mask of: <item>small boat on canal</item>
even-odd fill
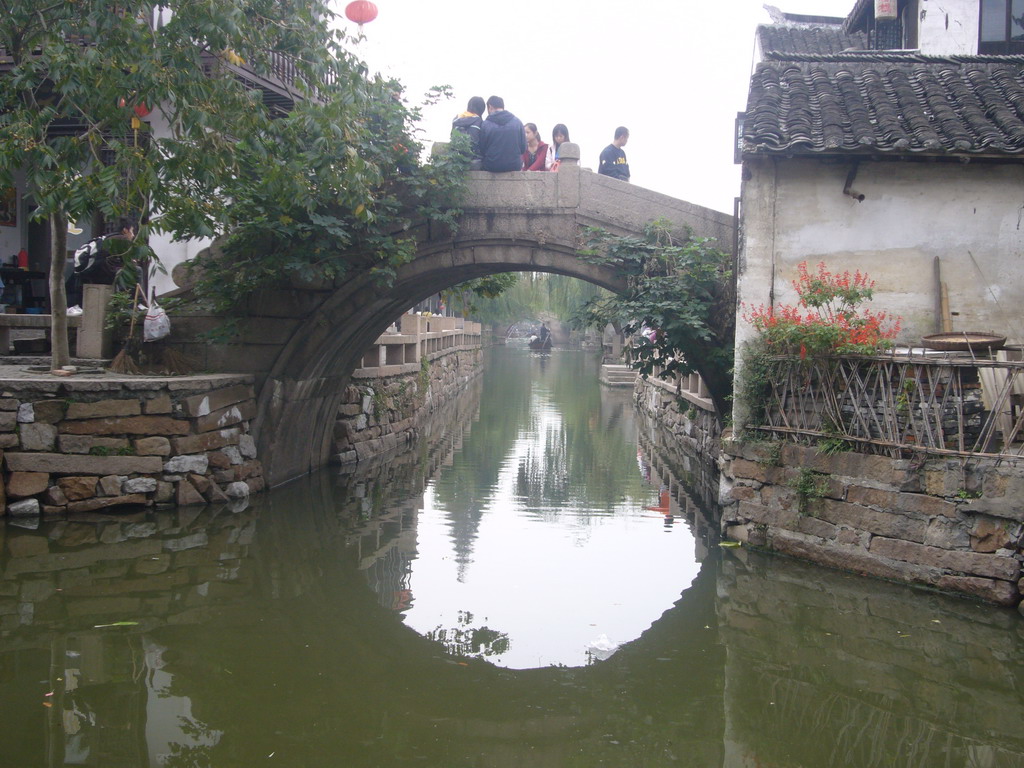
[[[538,337],[534,336],[530,338],[529,347],[532,350],[550,350],[552,347],[551,337],[549,336],[542,340]]]

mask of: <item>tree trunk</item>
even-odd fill
[[[50,215],[51,255],[49,289],[51,312],[51,369],[58,369],[70,363],[67,317],[67,300],[64,275],[66,263],[67,239],[67,218],[62,211]]]

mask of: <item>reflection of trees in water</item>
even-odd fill
[[[530,404],[530,382],[528,378],[516,375],[518,360],[501,349],[490,351],[486,362],[478,419],[473,422],[472,428],[463,438],[460,461],[441,470],[434,488],[437,501],[448,513],[448,521],[460,581],[472,559],[473,546],[484,510],[493,502],[501,468],[511,450],[518,426],[526,419]]]
[[[471,560],[472,546],[484,509],[492,502],[499,477],[516,449],[517,441],[530,443],[512,468],[515,493],[527,506],[545,509],[557,517],[563,508],[611,510],[625,498],[644,494],[641,478],[636,477],[629,393],[603,390],[597,380],[597,359],[587,354],[571,352],[537,355],[517,350],[498,350],[491,356],[485,376],[485,392],[481,405],[481,418],[465,441],[459,466],[444,469],[436,485],[437,501],[447,510],[460,568]]]
[[[485,626],[473,627],[474,615],[468,611],[458,611],[458,626],[449,628],[439,626],[425,634],[427,638],[442,645],[448,653],[454,656],[483,658],[505,654],[510,649],[510,641],[507,634],[489,628]]]
[[[347,547],[356,553],[369,585],[379,597],[380,604],[390,610],[402,612],[410,608],[413,597],[410,583],[411,561],[416,557],[416,525],[426,485],[444,463],[460,450],[473,418],[478,413],[480,388],[477,380],[458,396],[421,424],[419,439],[411,450],[387,456],[369,463],[360,463],[339,475],[336,486],[340,490],[338,512],[347,529]]]

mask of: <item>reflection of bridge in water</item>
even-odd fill
[[[47,525],[41,532],[7,529],[3,543],[0,601],[0,754],[18,764],[62,766],[67,758],[111,766],[168,765],[253,765],[275,752],[284,764],[315,764],[327,754],[348,765],[452,764],[452,743],[497,765],[623,764],[623,754],[652,764],[821,766],[962,765],[1009,768],[1024,759],[1019,688],[1024,676],[1024,645],[1014,615],[950,598],[854,579],[809,566],[735,549],[721,557],[690,471],[645,438],[642,446],[654,480],[668,487],[673,510],[692,520],[704,565],[694,584],[646,633],[607,661],[584,668],[545,668],[512,673],[481,661],[453,659],[400,622],[382,596],[402,586],[402,568],[390,569],[389,558],[408,547],[418,501],[430,476],[448,461],[470,423],[436,434],[434,444],[367,473],[327,476],[279,490],[252,510],[163,513],[150,517]],[[389,517],[383,510],[381,488],[404,484],[411,500]],[[366,589],[367,572],[379,568],[380,593]],[[302,733],[280,734],[282,724],[308,724]],[[420,460],[431,472],[414,472]]]

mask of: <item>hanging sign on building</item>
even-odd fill
[[[898,3],[897,0],[874,0],[875,17],[876,21],[887,20],[895,20],[898,16],[897,7]]]

